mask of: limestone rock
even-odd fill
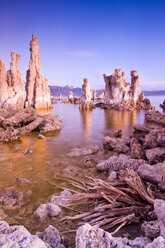
[[[140,139],[134,138],[132,138],[131,141],[130,145],[131,151],[131,157],[135,159],[144,159],[144,150],[142,145],[139,140]]]
[[[20,57],[20,55],[18,55],[13,52],[11,54],[11,58],[10,69],[6,74],[5,68],[5,64],[2,59],[1,61],[0,59],[0,108],[6,108],[19,109],[24,108],[25,98],[26,98],[25,85],[22,79],[22,77],[21,73],[18,68],[18,61]]]
[[[86,77],[84,80],[84,84],[82,86],[82,91],[80,101],[80,109],[88,109],[95,108],[95,107],[92,102],[91,99],[92,98],[91,95],[90,85],[88,80]]]
[[[154,205],[154,207],[155,213],[158,219],[158,223],[160,228],[160,234],[164,239],[165,237],[165,201],[164,201],[160,199],[156,199]]]
[[[22,247],[27,248],[37,248],[35,247],[44,248],[50,248],[50,246],[42,241],[41,239],[34,235],[31,235],[30,233],[25,227],[21,226],[9,226],[7,222],[3,221],[0,221],[0,247],[7,248],[18,248]]]
[[[66,190],[65,190],[61,192],[59,196],[55,195],[54,194],[51,198],[51,203],[61,206],[67,206],[69,202],[69,199],[68,201],[67,196],[71,196],[72,194],[70,191]]]
[[[89,248],[87,247],[94,248],[98,247],[105,248],[131,248],[136,247],[141,248],[145,248],[146,246],[150,241],[150,239],[145,237],[137,238],[134,240],[129,240],[126,238],[117,238],[112,236],[111,234],[96,226],[92,227],[90,224],[86,224],[78,228],[76,235],[76,248]]]
[[[118,156],[113,156],[108,159],[101,162],[96,165],[96,169],[99,171],[110,171],[108,170],[118,171],[122,169],[127,169],[125,168],[136,170],[140,167],[139,166],[144,164],[144,168],[147,162],[141,159],[133,159],[128,157],[128,156],[121,154]]]
[[[127,146],[125,144],[123,140],[124,139],[112,137],[106,136],[105,138],[104,136],[103,143],[103,147],[106,149],[120,153],[125,153],[129,152],[130,148]]]
[[[139,83],[139,76],[137,75],[137,71],[131,71],[131,87],[126,81],[124,72],[121,73],[121,69],[115,69],[115,73],[107,77],[104,73],[105,87],[105,92],[104,101],[106,105],[113,109],[121,109],[132,110],[133,108],[144,109],[151,109],[152,107],[149,101],[144,99],[144,95],[140,88]]]
[[[146,245],[145,248],[164,248],[165,246],[165,239],[162,237],[161,236],[157,237],[157,238],[153,240],[153,242]]]
[[[154,148],[146,150],[146,156],[149,161],[150,164],[155,164],[161,162],[163,162],[165,159],[165,148],[161,147],[158,147]]]
[[[48,86],[48,82],[46,78],[44,78],[41,72],[40,65],[39,47],[38,43],[38,39],[33,33],[32,37],[32,41],[30,43],[30,58],[29,69],[27,72],[27,85],[26,89],[27,91],[26,104],[24,105],[33,107],[36,109],[45,109],[52,108],[51,98],[50,94],[50,90]]]
[[[43,133],[51,131],[61,130],[61,121],[59,120],[59,116],[54,114],[50,114],[46,115],[42,115],[42,120],[39,125],[38,127],[41,134],[42,133]]]
[[[38,137],[38,139],[45,139],[45,136],[41,134],[39,134]]]
[[[155,148],[159,146],[161,147],[165,147],[165,128],[161,128],[163,129],[155,129],[150,131],[148,135],[145,136],[145,148],[151,149],[149,148]]]
[[[146,221],[142,224],[141,229],[144,233],[146,237],[153,238],[157,238],[160,234],[160,230],[158,221],[154,221],[146,222]]]
[[[47,244],[52,248],[65,248],[62,243],[62,241],[59,233],[57,229],[51,225],[50,225],[42,232],[37,232],[36,235]]]
[[[108,182],[112,182],[117,179],[117,175],[116,171],[111,171],[111,173],[109,175],[108,180],[107,178]]]
[[[59,206],[53,203],[48,203],[46,204],[42,204],[38,207],[34,213],[34,217],[36,217],[42,221],[46,219],[48,217],[54,217],[60,214],[61,212],[61,210]]]
[[[165,190],[165,163],[160,163],[150,166],[152,165],[146,164],[144,163],[139,166],[138,171],[137,171],[141,178],[152,183],[157,183],[160,188],[161,189]]]

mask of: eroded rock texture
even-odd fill
[[[32,41],[30,43],[30,58],[29,69],[27,72],[27,91],[26,106],[31,106],[35,108],[36,109],[43,109],[50,108],[52,107],[50,94],[50,90],[48,86],[48,82],[46,78],[43,77],[40,67],[40,61],[39,50],[38,39],[33,33],[32,37]]]
[[[87,78],[84,79],[84,84],[82,86],[82,91],[80,101],[80,108],[83,109],[88,109],[93,108],[93,104],[91,100],[92,97],[91,94],[90,84]]]
[[[20,55],[16,54],[12,51],[11,56],[10,70],[8,70],[6,75],[5,67],[5,63],[1,59],[0,62],[0,108],[7,108],[20,109],[24,107],[25,100],[26,94],[25,89],[25,85],[22,79],[22,75],[18,68],[18,61],[20,57]]]
[[[129,109],[129,110],[134,108],[143,109],[151,109],[152,107],[150,103],[149,99],[144,99],[144,95],[140,88],[139,81],[139,76],[137,75],[137,71],[133,70],[132,72],[131,70],[131,85],[125,81],[125,74],[123,71],[121,74],[121,69],[115,69],[115,71],[112,75],[108,76],[107,77],[104,73],[105,87],[105,93],[104,100],[105,104],[111,108],[118,109]]]

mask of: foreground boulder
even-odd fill
[[[41,233],[37,233],[36,235],[31,235],[31,234],[25,227],[21,226],[13,225],[15,226],[9,226],[7,222],[3,221],[0,221],[0,247],[5,248],[64,248],[64,247],[61,242],[62,242],[59,233],[55,227],[51,226],[45,229],[46,230]]]
[[[94,248],[98,247],[103,248],[129,248],[134,247],[143,248],[147,247],[147,243],[148,244],[152,241],[148,238],[143,237],[141,238],[137,238],[134,240],[129,240],[126,238],[117,238],[112,236],[111,234],[96,226],[92,227],[90,224],[86,224],[78,228],[76,235],[76,248],[89,248],[87,247]]]

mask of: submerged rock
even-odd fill
[[[55,195],[54,194],[51,198],[51,203],[56,204],[60,206],[67,206],[69,202],[69,199],[68,201],[67,196],[71,196],[73,194],[69,191],[67,190],[65,190],[61,192],[59,196]]]
[[[28,148],[24,150],[23,154],[25,155],[33,153],[33,151],[29,148]]]
[[[3,208],[11,210],[9,209],[15,209],[20,208],[23,204],[23,193],[15,190],[11,188],[6,188],[8,189],[1,189],[0,192],[0,204],[4,205],[3,206]]]
[[[95,145],[91,145],[91,146],[80,148],[74,148],[70,151],[71,152],[67,154],[67,156],[72,157],[76,157],[88,155],[97,153],[100,149],[99,146]]]

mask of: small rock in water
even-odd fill
[[[23,155],[31,154],[33,151],[31,149],[27,148],[28,149],[25,149],[23,153],[25,154]]]
[[[19,143],[18,145],[15,145],[14,147],[15,152],[16,151],[20,150],[21,146]]]
[[[41,134],[39,134],[38,137],[38,139],[45,139],[45,136]]]

